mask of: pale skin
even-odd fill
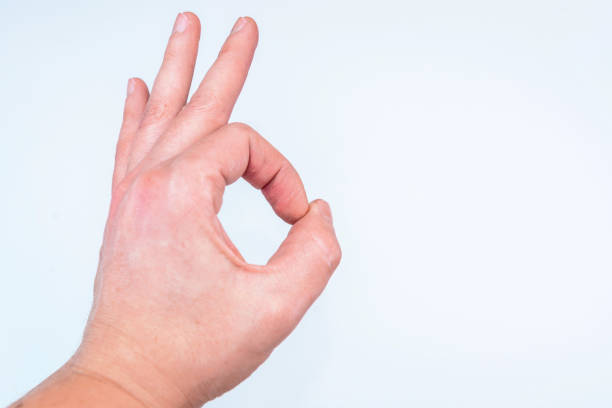
[[[324,288],[342,255],[334,231],[329,205],[320,199],[309,203],[299,175],[285,157],[248,125],[227,122],[245,80],[258,40],[258,28],[252,18],[238,18],[217,59],[189,101],[188,99],[200,35],[200,22],[193,13],[180,13],[176,19],[159,72],[150,92],[142,79],[129,79],[123,122],[117,145],[111,202],[94,288],[94,302],[80,347],[64,366],[10,407],[198,407],[236,386],[253,372],[296,325]],[[262,192],[278,216],[292,225],[288,236],[265,266],[248,264],[226,234],[218,218],[225,186],[242,177]]]

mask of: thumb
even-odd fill
[[[302,303],[304,312],[320,294],[339,263],[341,258],[341,250],[335,234],[329,205],[324,200],[314,200],[309,206],[307,213],[293,225],[287,237],[276,252],[270,259],[266,267],[279,273],[287,285],[286,292],[296,303]]]

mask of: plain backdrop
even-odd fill
[[[127,78],[138,75],[152,84],[176,14],[187,9],[200,15],[204,30],[194,82],[198,84],[238,15],[252,15],[260,25],[260,46],[232,120],[249,123],[283,152],[300,172],[311,200],[320,196],[330,201],[345,258],[327,288],[299,326],[260,369],[236,389],[209,404],[213,407],[610,407],[612,403],[612,101],[612,4],[607,1],[293,1],[5,1],[0,2],[0,187],[0,405],[13,401],[63,364],[78,346],[92,299],[92,287],[109,199],[111,173]],[[220,217],[229,234],[248,260],[264,264],[289,229],[276,218],[261,195],[241,180],[228,189]]]

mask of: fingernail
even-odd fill
[[[333,220],[330,207],[328,203],[324,200],[320,199],[318,201],[318,208],[320,212],[321,215],[331,224],[333,224]]]
[[[187,27],[188,23],[188,19],[186,15],[183,13],[179,13],[179,15],[177,16],[173,30],[174,33],[180,33],[184,32]]]
[[[133,78],[131,78],[128,80],[127,89],[127,94],[128,96],[133,93],[133,92],[135,88],[135,82]]]
[[[231,33],[232,34],[237,32],[241,30],[247,23],[248,22],[246,18],[242,17],[240,17],[236,22],[233,27]]]

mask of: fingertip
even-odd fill
[[[317,200],[313,200],[310,204],[311,208],[312,208],[316,211],[331,224],[333,221],[331,210],[330,206],[328,202],[322,199],[315,199]]]
[[[232,28],[230,35],[235,34],[239,32],[243,33],[245,32],[249,34],[249,36],[255,36],[255,42],[257,42],[259,34],[257,25],[254,19],[250,17],[246,16],[244,17],[239,17]]]
[[[127,92],[124,109],[124,120],[131,120],[142,115],[145,106],[148,99],[149,95],[146,83],[142,79],[134,77],[129,79],[127,83]]]
[[[258,38],[259,33],[258,26],[256,22],[253,18],[249,16],[244,16],[246,17],[242,17],[247,21],[248,26],[253,28],[255,34]]]
[[[294,186],[291,192],[284,191],[287,187],[280,183],[271,183],[261,190],[272,206],[276,214],[287,223],[293,225],[299,221],[307,215],[310,209],[303,186]]]
[[[191,26],[192,26],[196,29],[198,33],[201,31],[201,23],[199,18],[195,13],[188,11],[181,13],[186,16]]]
[[[297,286],[301,288],[312,287],[314,295],[320,292],[341,261],[342,251],[333,226],[331,222],[331,213],[326,201],[317,198],[309,204],[308,212],[294,224],[286,238],[268,264],[274,268],[286,269],[294,272],[302,271],[293,278],[301,279],[304,284]]]
[[[127,91],[127,95],[129,96],[135,93],[136,92],[142,92],[143,90],[147,93],[148,93],[148,89],[146,83],[141,79],[137,77],[133,77],[128,80]]]
[[[306,216],[310,210],[310,207],[305,190],[297,172],[291,165],[278,172],[276,176],[261,189],[264,195],[273,208],[276,214],[287,223],[293,225]]]
[[[307,203],[304,206],[301,199],[298,199],[296,204],[292,207],[296,209],[291,213],[280,217],[284,220],[284,221],[292,225],[293,225],[301,219],[308,213],[309,207]]]
[[[333,271],[337,267],[342,256],[342,252],[334,230],[333,219],[330,206],[328,202],[322,199],[316,199],[310,203],[310,209],[319,217],[319,224],[323,229],[328,238],[326,247],[328,250],[326,254]]]
[[[245,17],[249,22],[248,26],[253,28],[252,29],[254,39],[255,47],[257,46],[259,38],[259,31],[258,26],[254,19],[250,17]]]

